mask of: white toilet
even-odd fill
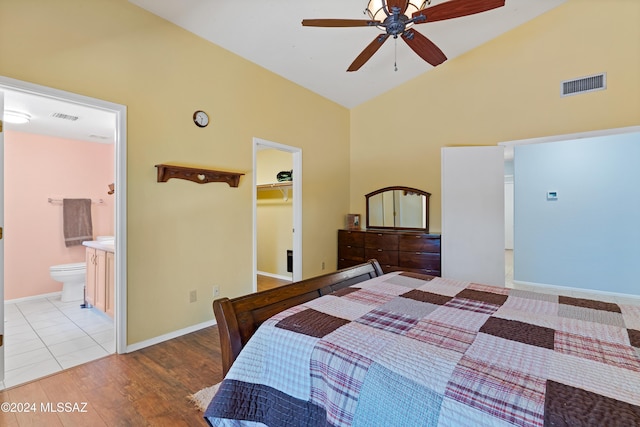
[[[82,263],[76,263],[56,265],[50,267],[50,278],[63,283],[61,302],[80,301],[84,300],[84,290],[86,275],[86,265],[83,261]]]

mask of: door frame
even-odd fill
[[[292,182],[293,206],[293,281],[298,281],[302,279],[302,167],[302,148],[290,146],[254,137],[253,140],[253,174],[252,189],[253,211],[253,252],[252,256],[253,262],[253,292],[257,291],[257,179],[257,152],[264,149],[275,149],[291,153],[294,173],[294,178]]]
[[[2,320],[0,327],[0,382],[3,382],[5,378],[5,347],[4,343],[6,342],[4,338],[6,333],[5,329],[4,290],[4,237],[0,234],[0,275],[3,275],[0,278],[0,320]],[[0,115],[0,204],[0,229],[3,235],[4,225],[4,92],[0,91]]]
[[[126,276],[127,268],[126,262],[127,258],[126,250],[127,246],[126,201],[126,137],[127,107],[123,105],[31,83],[0,76],[0,91],[6,89],[54,99],[65,102],[79,104],[89,107],[106,111],[114,114],[116,119],[115,150],[115,241],[115,302],[116,312],[114,318],[116,337],[116,353],[127,353],[127,290]],[[4,293],[0,297],[3,304],[4,301]]]

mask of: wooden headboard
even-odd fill
[[[225,375],[248,340],[262,323],[275,314],[287,309],[351,285],[382,275],[382,270],[377,260],[371,260],[366,263],[340,270],[336,272],[296,282],[276,288],[231,299],[227,298],[216,299],[213,303],[213,308],[219,332],[222,356],[223,375]]]

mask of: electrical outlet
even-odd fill
[[[218,285],[214,285],[213,288],[213,297],[219,297],[220,295],[220,290]]]
[[[196,302],[197,300],[197,290],[191,290],[189,296],[189,302],[192,303]]]

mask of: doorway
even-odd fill
[[[126,350],[126,242],[126,193],[126,107],[108,102],[0,76],[0,94],[10,93],[19,95],[23,99],[36,100],[36,102],[47,102],[70,105],[106,114],[111,118],[112,124],[109,137],[113,138],[113,196],[107,196],[107,188],[105,183],[105,197],[113,197],[113,217],[114,225],[113,230],[115,251],[114,304],[116,308],[112,324],[112,333],[113,339],[110,350],[123,354]],[[4,339],[5,345],[0,346],[0,358],[4,364],[5,358],[5,350],[15,344],[9,339]],[[4,308],[4,285],[0,287],[1,308]],[[62,319],[65,314],[61,311],[52,310],[57,319]],[[4,213],[4,195],[0,201],[0,208]],[[53,206],[58,200],[53,196],[48,203]],[[5,270],[0,271],[0,281],[4,282]],[[59,364],[63,370],[74,362],[68,361],[67,365]],[[5,176],[3,170],[1,187],[5,187]],[[0,385],[13,386],[11,382],[5,384],[0,380]],[[81,317],[85,315],[86,311],[76,315]],[[0,375],[4,375],[6,369],[2,369]],[[96,198],[95,203],[100,204],[100,199]],[[50,321],[43,316],[43,322]],[[49,300],[42,303],[51,305]],[[71,318],[67,324],[74,323]],[[6,250],[3,256],[8,256]]]
[[[302,275],[302,150],[298,148],[256,138],[254,138],[253,147],[253,290],[258,291],[258,272],[265,273],[258,268],[260,262],[261,268],[264,264],[273,279],[299,281]],[[275,215],[277,226],[267,228],[272,232],[277,229],[277,235],[263,236],[263,241],[259,241],[260,231],[266,227],[260,227],[260,218],[265,216],[259,211],[259,207],[263,202],[259,201],[260,193],[276,195],[271,202],[264,202],[270,204],[269,215]],[[265,163],[273,161],[277,166],[272,166],[287,172],[293,171],[292,181],[278,180],[276,175]],[[260,259],[261,248],[267,243],[276,249],[275,255],[272,260]],[[260,178],[261,169],[269,178]]]
[[[591,224],[605,221],[606,213],[616,212],[615,203],[599,200],[607,197],[616,200],[611,191],[603,181],[614,175],[603,173],[607,170],[605,158],[616,151],[610,138],[640,132],[640,125],[631,127],[607,129],[503,142],[498,145],[505,147],[505,200],[511,204],[511,223],[505,223],[512,234],[512,250],[506,254],[511,256],[511,271],[507,271],[508,287],[557,289],[557,284],[567,287],[580,287],[598,289],[595,268],[620,273],[621,268],[605,268],[606,263],[599,259],[597,266],[591,265],[577,268],[578,260],[587,260],[588,256],[580,255],[580,249],[599,246],[591,236],[586,243],[580,239],[583,234],[565,235],[566,230],[581,229],[575,224],[578,220]],[[591,194],[582,193],[582,189],[591,187],[584,183],[592,179],[607,190],[599,194],[598,205],[609,207],[598,216],[596,208],[590,209],[584,215],[566,214],[560,209],[587,206]],[[588,145],[599,138],[606,141],[609,149],[589,158]],[[571,196],[558,202],[556,190],[560,187]],[[533,144],[541,145],[535,152],[526,148]],[[564,260],[557,253],[572,254]],[[596,180],[593,171],[604,174]],[[615,224],[620,224],[624,221],[617,215]],[[623,259],[608,253],[609,259]],[[609,186],[618,192],[622,186]],[[589,271],[588,275],[580,276],[580,271]],[[615,283],[625,283],[624,279],[610,282]],[[622,247],[623,239],[614,247]],[[562,220],[567,227],[558,227]],[[629,211],[627,205],[619,211]],[[507,177],[512,174],[510,187]],[[544,271],[546,275],[534,275]],[[611,292],[612,288],[608,286],[606,291]],[[612,162],[622,168],[621,164]],[[540,150],[554,150],[545,152]]]

